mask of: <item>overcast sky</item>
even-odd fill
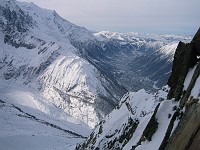
[[[38,5],[44,8],[52,9],[57,11],[59,15],[77,25],[86,27],[87,29],[92,30],[99,31],[106,30],[124,32],[137,32],[150,33],[154,33],[181,34],[189,34],[193,35],[197,30],[200,26],[200,0],[19,0],[22,1],[33,2]]]

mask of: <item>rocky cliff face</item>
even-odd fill
[[[192,150],[200,149],[199,141],[200,139],[200,105],[199,101],[200,97],[200,65],[199,60],[200,28],[190,43],[186,44],[182,42],[179,43],[174,58],[174,62],[171,75],[168,81],[169,86],[163,87],[163,89],[154,94],[148,94],[143,90],[127,93],[122,99],[117,107],[103,120],[100,123],[84,143],[77,146],[76,149],[94,149],[96,150],[101,149],[136,150],[144,150],[148,149],[153,150]]]
[[[186,76],[190,68],[194,67],[194,65],[198,62],[200,53],[199,43],[200,43],[199,39],[200,37],[200,30],[198,30],[191,43],[188,43],[186,44],[182,42],[179,42],[179,43],[174,56],[174,60],[172,69],[172,73],[168,81],[168,85],[172,88],[171,89],[168,95],[168,98],[171,99],[171,98],[180,99],[181,93],[183,89],[183,84]]]
[[[193,72],[190,76],[192,77],[188,78],[189,74],[185,74],[183,70],[178,76],[174,73],[173,72],[171,76],[169,82],[171,86],[171,89],[168,95],[169,98],[179,98],[180,105],[180,109],[185,109],[185,112],[176,130],[172,136],[169,140],[169,142],[166,147],[167,150],[184,150],[188,149],[191,150],[196,149],[200,149],[200,146],[198,142],[200,139],[200,106],[199,102],[200,92],[199,84],[200,76],[199,78],[200,72],[199,54],[200,50],[200,27],[199,29],[191,43],[187,44],[187,48],[188,46],[189,48],[186,53],[183,56],[190,54],[187,58],[189,59],[185,59],[182,61],[186,62],[187,67],[184,67],[185,71],[188,70],[195,65]],[[175,68],[181,68],[182,71],[182,68],[184,63],[180,63],[180,64],[174,62],[173,69],[176,70]],[[178,77],[182,78],[178,81],[172,80]],[[185,84],[186,80],[189,80],[189,84]],[[179,60],[180,56],[179,57],[175,57],[175,60]],[[180,81],[184,78],[185,82]],[[183,51],[186,49],[179,49]],[[177,84],[176,86],[174,85]]]

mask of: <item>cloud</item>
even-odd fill
[[[171,32],[192,34],[196,32],[197,29],[200,25],[200,10],[199,12],[200,0],[122,0],[61,0],[57,1],[53,0],[20,0],[23,1],[31,1],[37,4],[42,7],[56,10],[61,16],[70,21],[74,23],[79,25],[88,27],[89,29],[100,30],[112,29],[113,30],[125,32],[135,31],[144,32],[152,32],[163,33]]]

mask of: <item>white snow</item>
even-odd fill
[[[126,122],[127,122],[129,117],[130,117],[134,120],[139,120],[140,123],[139,123],[138,127],[134,133],[133,137],[129,142],[123,149],[130,149],[133,143],[137,143],[142,133],[148,122],[151,117],[152,113],[155,108],[155,102],[153,98],[153,95],[149,94],[146,93],[145,90],[142,89],[141,91],[128,93],[128,95],[124,97],[121,101],[122,103],[118,105],[121,105],[120,109],[116,109],[111,112],[106,118],[105,120],[106,122],[103,127],[103,132],[101,136],[99,137],[96,145],[98,145],[98,143],[101,143],[101,139],[105,137],[107,135],[112,135],[116,130],[123,130],[124,127],[123,127]],[[132,114],[130,110],[127,108],[126,103],[129,103],[132,109],[134,114]],[[119,134],[119,132],[113,137],[111,138],[113,139],[121,134],[122,131]],[[147,114],[143,116],[143,113]]]
[[[36,149],[45,150],[55,149],[59,150],[64,149],[73,149],[77,143],[82,141],[84,139],[55,128],[42,122],[47,122],[51,124],[55,125],[63,129],[71,131],[85,137],[91,132],[87,125],[82,122],[75,119],[67,114],[62,110],[56,107],[50,103],[45,99],[41,97],[36,93],[34,93],[34,89],[30,89],[19,83],[15,83],[7,81],[1,81],[0,94],[0,142],[1,147],[5,150],[11,150],[14,148],[17,150],[25,149],[30,150]],[[43,121],[40,122],[33,119],[27,118],[28,114],[36,117],[38,119]],[[6,103],[2,103],[3,100]],[[21,111],[17,110],[20,109]]]
[[[196,81],[194,86],[191,92],[190,97],[192,97],[196,99],[198,98],[199,100],[200,96],[200,85],[199,87],[200,83],[200,76],[199,76]],[[196,69],[197,65],[196,64],[193,68],[189,68],[191,69],[189,70],[184,82],[184,89],[182,89],[186,91],[192,79],[194,73]]]
[[[163,35],[149,34],[133,33],[135,32],[127,33],[123,33],[106,31],[102,31],[100,32],[94,33],[94,35],[98,40],[102,41],[106,41],[110,39],[112,39],[119,40],[122,45],[129,43],[138,44],[136,45],[141,46],[145,44],[147,47],[157,49],[156,53],[157,52],[161,54],[162,54],[160,58],[160,59],[169,58],[169,60],[167,61],[171,62],[173,61],[173,57],[179,41],[190,42],[192,38],[190,37],[192,36],[176,35]]]
[[[70,22],[60,17],[55,11],[46,9],[43,9],[39,7],[33,3],[17,2],[18,5],[31,16],[33,17],[33,18],[37,23],[38,28],[34,28],[32,32],[42,39],[44,39],[66,42],[68,41],[68,35],[69,37],[71,35],[75,37],[73,38],[79,41],[85,41],[89,40],[94,39],[94,37],[91,32],[82,27],[77,26]],[[42,33],[41,31],[42,29]]]
[[[173,57],[175,53],[175,51],[178,45],[177,41],[176,43],[170,43],[160,48],[159,52],[164,54],[166,55],[162,55],[161,59],[162,57],[171,56],[170,58],[172,59],[168,60],[172,62],[173,61]]]
[[[71,45],[70,41],[87,42],[91,40],[97,40],[102,41],[112,39],[117,39],[123,46],[128,42],[133,42],[140,46],[146,42],[148,48],[157,47],[159,53],[173,56],[179,40],[186,41],[192,40],[189,36],[162,35],[131,33],[121,33],[105,31],[93,34],[84,28],[77,26],[62,18],[54,11],[40,8],[32,3],[25,3],[9,0],[1,0],[0,5],[18,13],[22,10],[26,14],[31,16],[34,22],[33,26],[29,30],[26,34],[21,35],[22,40],[27,44],[35,45],[35,49],[27,49],[22,47],[16,48],[4,43],[4,33],[0,32],[0,101],[0,145],[5,150],[12,150],[13,148],[17,150],[25,149],[29,150],[74,149],[76,144],[82,142],[85,137],[89,135],[91,131],[90,127],[95,127],[101,117],[105,115],[103,111],[95,107],[98,95],[107,97],[111,94],[107,92],[108,84],[107,80],[99,73],[97,69],[88,62],[76,55],[77,49]],[[149,94],[143,89],[136,92],[131,92],[126,94],[119,103],[119,108],[114,109],[104,120],[102,133],[98,137],[95,146],[107,142],[103,139],[108,135],[113,135],[112,139],[119,137],[128,121],[129,118],[139,122],[138,126],[129,142],[125,145],[124,150],[128,149],[137,144],[154,111],[156,106],[161,103],[156,116],[158,120],[159,125],[158,129],[152,138],[152,142],[144,142],[136,149],[158,149],[159,145],[162,141],[170,121],[168,114],[173,115],[172,107],[179,104],[172,101],[166,100],[167,93],[161,90],[154,94]],[[200,98],[200,78],[198,78],[190,95],[196,98]],[[187,75],[184,86],[186,90],[194,72],[194,68]],[[14,73],[14,76],[9,80],[4,80],[4,76],[8,73]],[[0,16],[0,21],[6,24],[6,19]],[[96,135],[99,130],[99,126],[94,131]],[[174,125],[173,132],[178,123],[177,120]],[[135,52],[135,55],[141,55],[140,52]],[[14,40],[20,42],[20,37]],[[156,81],[153,86],[156,88]]]
[[[195,70],[197,66],[196,64],[195,67],[189,69],[189,70],[184,82],[184,86],[183,90],[187,90],[188,87],[190,83]]]
[[[197,79],[195,84],[191,92],[191,96],[193,96],[193,98],[197,98],[200,99],[200,97],[200,75]],[[200,101],[199,99],[199,104],[200,102]]]
[[[152,116],[155,109],[158,104],[161,103],[158,110],[156,117],[158,120],[159,125],[158,129],[152,138],[152,142],[146,142],[140,143],[142,144],[136,148],[139,149],[154,149],[158,148],[161,143],[163,139],[171,118],[167,118],[169,114],[173,115],[174,111],[171,111],[173,107],[178,104],[171,100],[167,100],[167,93],[160,89],[155,95],[146,93],[144,89],[137,92],[131,92],[126,94],[121,100],[119,104],[118,108],[114,109],[110,114],[106,116],[102,124],[102,133],[99,134],[100,125],[94,130],[95,136],[97,136],[96,142],[94,144],[95,147],[99,147],[100,149],[104,149],[103,145],[115,139],[120,137],[128,123],[129,118],[131,118],[139,123],[136,129],[131,138],[122,149],[124,150],[131,149],[133,145],[137,145],[143,133],[143,132]],[[110,138],[105,138],[106,136],[110,136]],[[159,101],[162,97],[163,101]],[[123,146],[118,143],[120,147]]]
[[[157,113],[156,117],[158,120],[158,128],[154,135],[153,136],[151,141],[149,142],[143,142],[142,145],[139,146],[135,149],[138,150],[142,150],[149,149],[154,150],[159,149],[160,144],[161,144],[167,130],[171,119],[167,117],[170,113],[173,117],[174,111],[173,112],[172,109],[174,106],[178,105],[178,103],[176,103],[171,100],[165,100],[160,104],[159,109]]]
[[[0,58],[1,62],[0,67],[1,68],[0,75],[0,79],[4,79],[5,75],[10,73],[14,75],[11,80],[17,80],[30,86],[35,89],[39,96],[42,97],[53,105],[60,108],[70,115],[78,119],[83,121],[92,127],[94,127],[105,114],[104,110],[96,109],[95,102],[99,95],[107,97],[111,95],[105,89],[109,84],[103,76],[101,76],[97,69],[85,60],[80,58],[75,54],[78,50],[70,44],[70,39],[74,41],[85,42],[89,40],[93,40],[95,38],[92,33],[84,28],[75,25],[66,20],[63,19],[54,11],[41,8],[32,3],[19,2],[15,1],[12,6],[13,10],[19,11],[20,9],[26,14],[32,17],[34,22],[33,27],[30,27],[28,32],[20,37],[16,38],[16,40],[22,40],[27,44],[35,45],[35,49],[27,49],[23,47],[16,48],[4,43],[4,33],[0,32]],[[28,95],[22,91],[17,91],[12,93],[11,97],[19,97],[23,95],[23,97],[30,98],[31,91]],[[4,3],[8,5],[8,1],[4,0]],[[28,105],[28,102],[23,102],[24,104]],[[58,92],[62,90],[62,93]]]
[[[162,35],[143,33],[132,32],[128,33],[113,32],[109,31],[102,31],[94,33],[94,36],[99,38],[102,41],[107,39],[105,38],[112,39],[117,39],[123,41],[135,41],[142,42],[147,41],[149,40],[153,42],[154,41],[161,41],[165,43],[167,43],[172,42],[172,44],[176,44],[174,42],[178,43],[180,41],[186,42],[190,42],[192,38],[191,36],[181,35]]]
[[[143,132],[147,125],[151,117],[151,115],[148,115],[144,117],[138,125],[140,127],[135,130],[134,135],[129,141],[123,148],[123,150],[127,150],[132,148],[132,146],[137,144],[137,143],[140,139],[143,133]]]
[[[80,119],[92,127],[94,127],[99,121],[98,114],[94,111],[94,106],[85,104],[82,102],[83,100],[95,105],[95,100],[98,94],[99,93],[106,96],[107,92],[106,91],[99,80],[96,76],[98,71],[86,61],[76,56],[59,56],[56,61],[51,64],[40,77],[39,81],[42,87],[43,95],[51,101],[57,106],[61,108],[74,117]],[[67,98],[70,103],[70,105],[65,102],[60,99],[62,99],[61,95],[54,90],[56,88],[63,92]]]

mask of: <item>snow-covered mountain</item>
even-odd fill
[[[62,109],[60,109],[53,104],[49,102],[43,97],[35,90],[28,88],[21,83],[13,83],[9,81],[1,81],[0,92],[0,141],[1,149],[8,150],[16,149],[17,150],[25,149],[30,150],[38,149],[47,150],[51,149],[60,150],[66,149],[73,150],[76,144],[84,140],[87,135],[92,131],[89,129],[88,125],[78,120],[71,116],[66,114]]]
[[[176,111],[171,109],[174,107],[178,107],[178,102],[170,101],[171,100],[166,100],[167,92],[166,93],[167,88],[165,86],[164,90],[160,90],[155,94],[149,94],[143,89],[137,92],[131,92],[126,94],[121,100],[118,106],[103,120],[100,123],[95,129],[84,144],[80,147],[77,147],[77,149],[97,149],[95,148],[104,149],[117,149],[130,150],[139,147],[143,150],[149,149],[151,150],[155,150],[159,148],[159,145],[162,140],[161,136],[165,136],[163,130],[166,129],[170,122],[171,118],[169,118],[169,114],[173,116],[174,112]],[[145,131],[146,126],[151,126],[152,130]],[[152,136],[157,129],[159,124],[159,129],[153,137]],[[144,142],[147,141],[151,141],[151,140],[155,142]]]
[[[82,27],[77,26],[63,19],[54,11],[43,9],[32,3],[24,3],[11,0],[2,0],[0,8],[0,24],[1,30],[0,35],[1,49],[0,53],[1,61],[1,80],[19,80],[30,87],[38,89],[38,92],[49,101],[69,114],[83,121],[92,127],[115,107],[121,97],[129,90],[137,90],[143,87],[148,90],[153,90],[156,86],[154,81],[165,83],[165,78],[155,78],[160,75],[164,75],[170,72],[172,56],[178,40],[190,40],[189,36],[166,36],[150,35],[131,33],[127,34],[107,32],[92,33]],[[157,68],[158,63],[160,63],[159,70],[157,70],[157,74],[152,72]],[[153,59],[158,56],[158,60]],[[153,67],[149,71],[147,68]],[[143,61],[144,58],[149,61]]]
[[[38,93],[57,107],[63,110],[68,114],[78,119],[83,121],[93,128],[100,119],[113,109],[117,102],[124,92],[120,90],[117,86],[111,86],[111,83],[92,65],[88,61],[83,59],[76,55],[79,50],[72,45],[70,41],[86,42],[95,39],[92,33],[82,27],[77,26],[63,19],[54,11],[43,9],[32,3],[23,3],[11,0],[2,0],[0,8],[0,25],[1,29],[0,36],[0,42],[1,46],[0,53],[0,66],[1,80],[9,80],[21,82],[32,88],[38,89]]]
[[[188,36],[164,35],[147,34],[131,33],[121,33],[105,31],[94,33],[94,34],[97,39],[95,42],[91,41],[85,44],[75,43],[77,42],[71,42],[74,46],[81,50],[80,52],[80,56],[87,59],[91,63],[95,66],[105,74],[111,79],[115,79],[117,83],[124,87],[129,91],[136,91],[144,88],[149,91],[155,91],[156,87],[160,88],[166,84],[167,80],[170,76],[173,58],[174,53],[179,41],[190,42],[192,37]]]
[[[186,41],[191,41],[191,36],[159,35],[154,35],[134,33],[125,33],[103,32],[93,33],[82,27],[77,26],[62,18],[54,11],[41,8],[32,3],[26,3],[13,0],[1,0],[0,3],[0,105],[0,136],[0,145],[10,148],[17,146],[22,147],[26,147],[34,141],[48,142],[42,145],[49,150],[48,144],[51,148],[62,149],[73,149],[75,144],[82,141],[91,131],[90,127],[95,127],[102,118],[113,110],[118,103],[121,97],[130,90],[135,91],[139,89],[144,88],[149,91],[153,91],[166,83],[167,78],[170,74],[174,52],[179,40]],[[7,139],[14,140],[13,146],[7,142]],[[155,108],[156,103],[150,102],[153,111]],[[53,142],[48,138],[59,139]],[[25,137],[28,141],[23,143]],[[33,146],[33,150],[39,148]],[[146,111],[150,113],[150,109]],[[23,124],[20,122],[27,122]],[[122,103],[120,105],[124,107]]]
[[[200,149],[199,143],[200,133],[200,85],[200,66],[199,57],[200,51],[199,47],[200,41],[200,27],[191,43],[186,44],[182,42],[179,43],[175,53],[172,73],[168,81],[169,86],[165,86],[160,90],[154,94],[149,94],[143,89],[136,92],[129,92],[122,98],[118,106],[108,115],[100,123],[90,135],[85,142],[77,146],[76,149],[82,149],[80,150],[89,149],[122,150],[148,150],[146,149],[155,150],[167,150]]]

